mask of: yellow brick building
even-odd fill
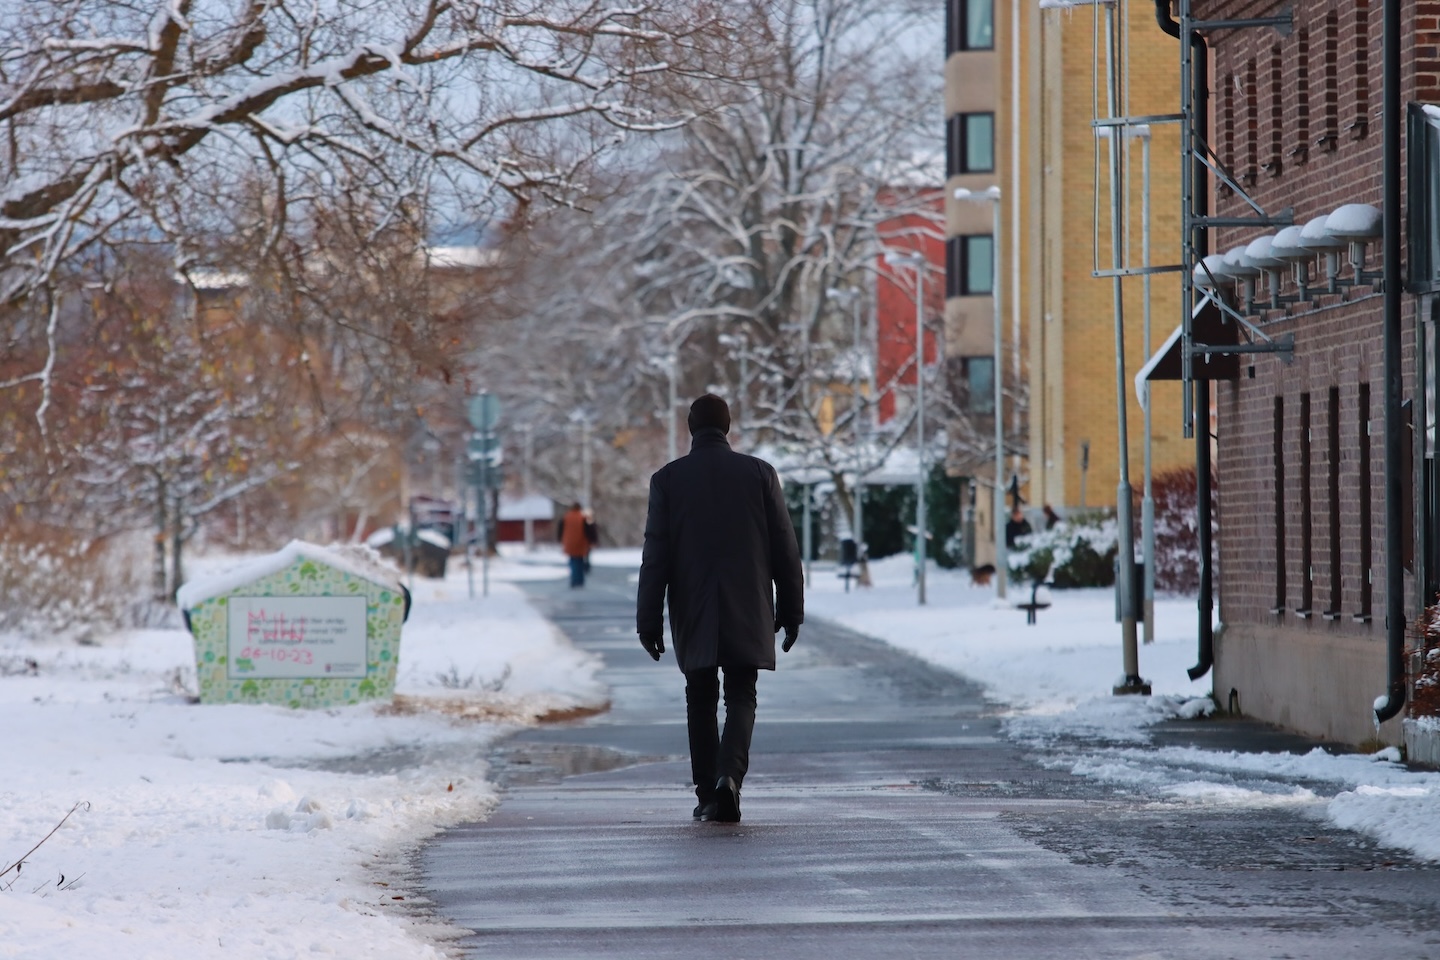
[[[1118,476],[1117,414],[1113,280],[1093,278],[1094,268],[1111,269],[1108,144],[1096,139],[1090,121],[1095,112],[1104,114],[1104,9],[1051,10],[1020,4],[1029,37],[1022,35],[1020,64],[1027,114],[1039,121],[1020,125],[1035,138],[1033,150],[1022,150],[1022,177],[1032,185],[1025,208],[1021,264],[1029,342],[1031,405],[1030,429],[1032,500],[1070,506],[1114,504]],[[1117,54],[1129,60],[1120,66],[1120,113],[1133,117],[1172,114],[1179,102],[1178,49],[1156,26],[1153,5],[1132,2],[1117,9]],[[1179,263],[1180,168],[1176,124],[1150,124],[1150,263],[1159,265]],[[1144,349],[1144,280],[1133,276],[1122,281],[1125,324],[1127,417],[1132,485],[1139,489],[1143,461],[1144,421],[1131,378],[1148,357]],[[1193,444],[1183,439],[1179,385],[1158,383],[1152,390],[1154,471],[1193,464]],[[1142,263],[1143,143],[1123,137],[1121,180],[1130,239],[1127,266]],[[1162,272],[1150,280],[1151,341],[1157,347],[1180,320],[1180,275]],[[1081,473],[1081,452],[1089,441],[1089,470]]]
[[[980,356],[993,355],[994,301],[970,285],[976,232],[991,233],[992,205],[982,199],[954,199],[955,189],[999,188],[1000,241],[997,246],[1002,328],[1001,363],[1006,393],[1007,476],[1014,471],[1027,481],[1021,492],[1032,507],[1114,506],[1119,478],[1113,280],[1092,275],[1111,268],[1108,144],[1096,138],[1092,118],[1105,115],[1105,6],[1043,9],[1033,1],[991,4],[989,0],[949,0],[953,39],[946,65],[946,105],[952,140],[947,196],[948,270],[959,278],[947,284],[946,357],[961,385]],[[1173,115],[1179,101],[1179,56],[1175,43],[1156,26],[1153,4],[1116,4],[1118,70],[1129,89],[1117,106],[1122,116]],[[1176,125],[1153,122],[1150,129],[1150,264],[1178,264],[1180,166]],[[1137,494],[1143,477],[1144,420],[1132,379],[1145,361],[1144,279],[1132,276],[1122,280],[1130,476]],[[1152,389],[1154,471],[1193,466],[1193,442],[1183,439],[1179,385],[1160,382]],[[1129,229],[1128,267],[1142,263],[1143,148],[1140,139],[1122,137],[1122,186]],[[984,102],[994,111],[994,168],[974,171],[955,148],[957,122]],[[1156,349],[1180,321],[1180,279],[1173,271],[1151,276],[1151,344]],[[976,502],[977,562],[985,562],[990,533],[989,490],[994,474],[992,444],[987,465],[981,455],[952,465],[960,472],[983,478]],[[988,50],[966,45],[966,31],[988,11],[994,28]],[[1016,395],[1028,395],[1028,418],[1015,421]],[[1088,469],[1081,471],[1082,450],[1088,442]]]

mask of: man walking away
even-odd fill
[[[569,561],[571,588],[579,588],[584,586],[587,561],[591,543],[586,530],[587,522],[579,502],[573,503],[562,519],[560,531],[560,539],[563,550]]]
[[[731,422],[727,404],[719,397],[708,393],[692,403],[687,421],[693,439],[690,452],[652,475],[637,598],[637,628],[642,646],[658,661],[664,652],[663,623],[667,593],[671,634],[678,664],[686,679],[687,718],[697,818],[725,822],[740,820],[739,792],[747,770],[755,716],[757,670],[776,668],[775,633],[784,629],[783,651],[791,650],[803,619],[803,573],[797,544],[776,470],[765,461],[731,451],[726,436]],[[725,708],[723,734],[717,720],[722,672]]]

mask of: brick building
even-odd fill
[[[1210,179],[1212,211],[1235,222],[1209,230],[1211,255],[1196,272],[1196,287],[1210,286],[1258,331],[1252,337],[1281,343],[1293,335],[1293,352],[1242,355],[1237,378],[1215,384],[1216,462],[1220,500],[1217,570],[1221,631],[1215,639],[1214,691],[1221,704],[1287,727],[1353,744],[1376,738],[1371,702],[1387,688],[1383,402],[1385,379],[1378,215],[1382,204],[1382,28],[1379,2],[1248,3],[1243,0],[1190,0],[1190,17],[1207,20],[1291,16],[1290,26],[1209,30],[1209,140],[1225,176]],[[1409,0],[1402,5],[1401,101],[1411,106],[1401,148],[1412,172],[1402,230],[1411,243],[1402,308],[1403,397],[1414,427],[1405,433],[1404,536],[1406,619],[1434,597],[1436,580],[1434,391],[1435,305],[1440,123],[1420,105],[1440,100],[1440,3]],[[1276,221],[1268,225],[1234,226],[1258,207]],[[1377,729],[1381,741],[1399,742],[1398,719]]]

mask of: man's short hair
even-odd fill
[[[686,422],[692,435],[705,428],[717,428],[728,435],[731,421],[728,405],[721,397],[708,393],[693,401]]]

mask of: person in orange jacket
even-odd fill
[[[580,588],[584,586],[587,560],[592,544],[587,528],[588,522],[581,505],[577,502],[572,504],[562,519],[560,530],[560,540],[563,550],[569,561],[571,588]]]

